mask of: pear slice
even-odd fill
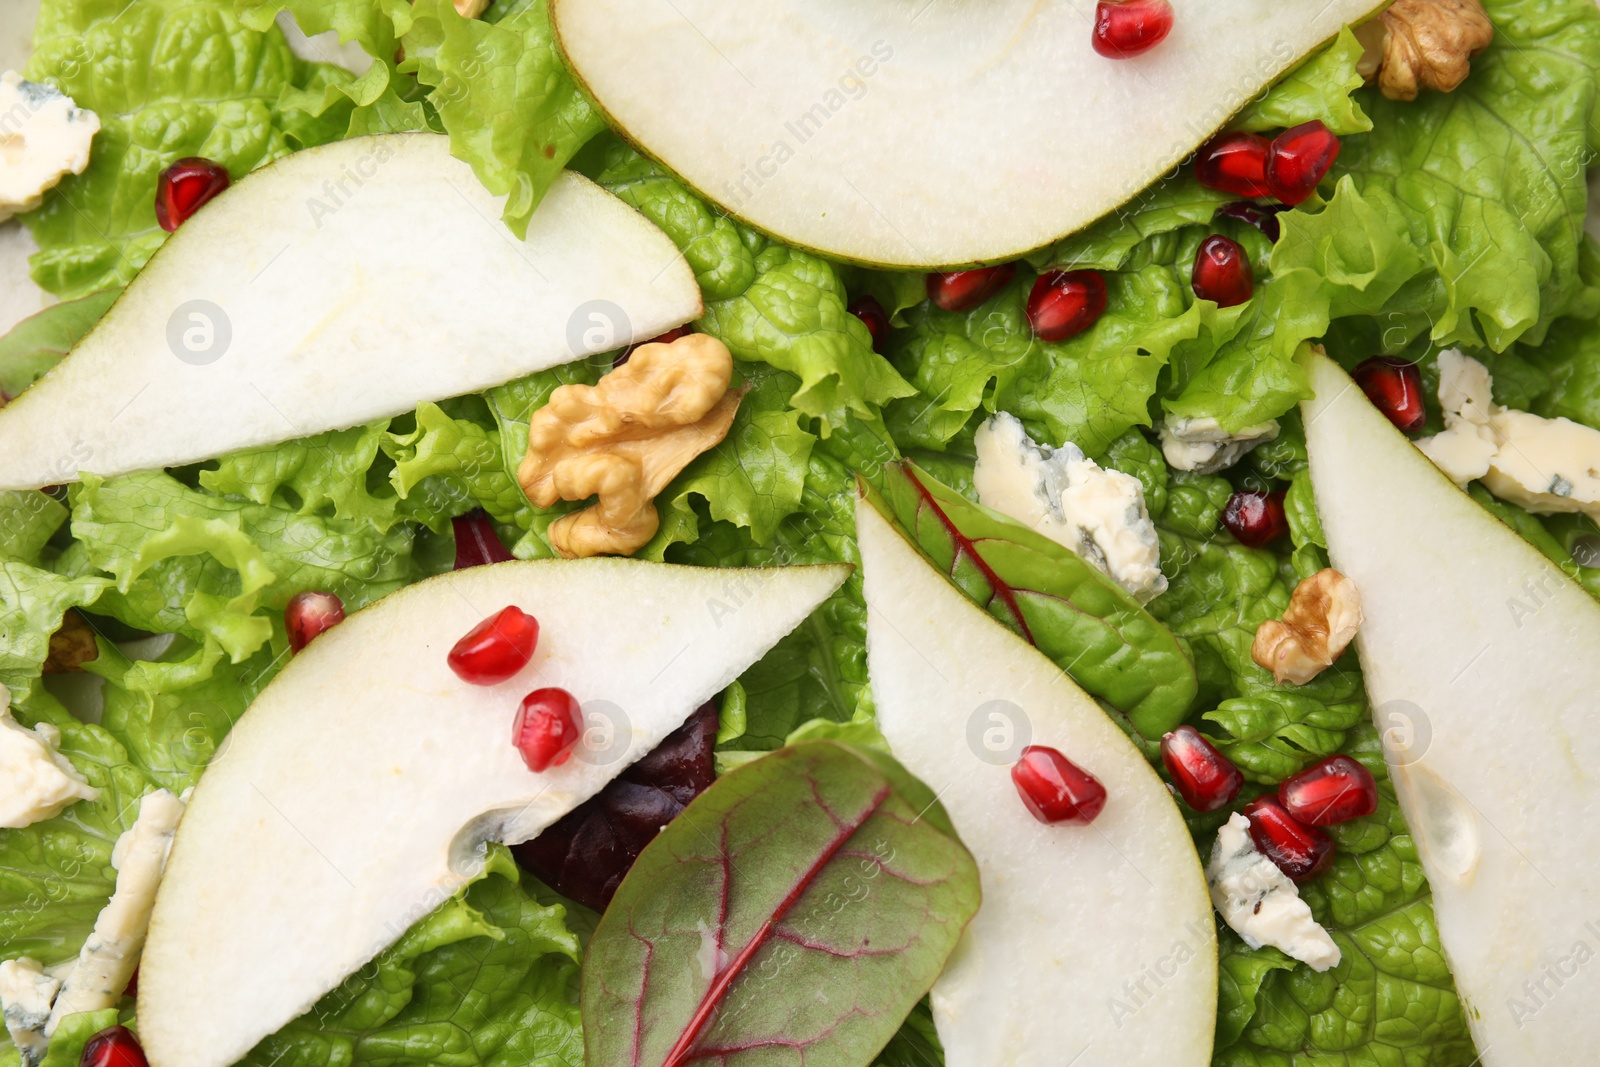
[[[1600,1038],[1600,967],[1590,963],[1600,942],[1600,776],[1600,606],[1541,554],[1461,491],[1376,410],[1336,364],[1318,355],[1309,367],[1316,398],[1303,404],[1313,487],[1332,562],[1360,589],[1365,619],[1356,639],[1367,687],[1400,803],[1431,886],[1439,933],[1482,1060],[1489,1067],[1590,1062]]]
[[[902,268],[953,266],[1017,256],[1106,215],[1173,169],[1237,111],[1346,24],[1384,5],[1374,0],[1329,0],[1308,6],[1271,0],[1177,0],[1175,29],[1160,46],[1133,60],[1106,59],[1091,49],[1094,3],[945,0],[746,0],[552,0],[552,17],[570,68],[613,122],[633,141],[725,210],[792,244],[866,264]]]
[[[980,867],[985,901],[932,994],[934,1016],[949,1067],[1203,1067],[1210,1062],[1217,996],[1217,948],[1209,895],[1198,855],[1172,798],[1154,771],[1100,707],[1051,661],[985,613],[954,588],[869,501],[856,507],[868,611],[868,662],[880,729],[905,768],[933,788]],[[1011,780],[1010,767],[1029,743],[1053,746],[1101,781],[1109,795],[1105,808],[1090,826],[1044,826],[1029,813]]]
[[[460,395],[661,333],[700,314],[700,292],[691,271],[667,237],[632,209],[580,176],[564,173],[553,185],[520,242],[500,223],[500,204],[450,152],[448,137],[432,134],[395,134],[349,140],[295,154],[248,176],[189,219],[164,245],[98,326],[48,375],[0,412],[0,488],[21,489],[74,480],[81,470],[107,475],[182,464],[404,413],[422,402]]]
[[[202,777],[180,826],[154,912],[140,971],[139,1031],[156,1067],[224,1067],[303,1012],[441,903],[482,865],[482,841],[525,842],[586,799],[649,750],[812,612],[848,575],[846,565],[741,571],[744,597],[729,607],[726,571],[615,559],[507,563],[458,571],[404,589],[320,635],[256,698]],[[457,679],[445,654],[472,626],[510,603],[538,617],[541,642],[532,664],[511,682],[476,688]],[[523,694],[544,686],[561,686],[583,701],[589,728],[583,746],[564,766],[530,773],[511,742],[513,718]]]

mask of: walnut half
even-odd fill
[[[1257,628],[1251,650],[1252,658],[1259,666],[1272,671],[1276,683],[1306,684],[1337,660],[1354,637],[1362,621],[1359,593],[1354,583],[1335,569],[1326,568],[1298,583],[1281,620],[1267,620]]]
[[[82,664],[95,660],[99,654],[94,631],[84,617],[75,609],[70,609],[63,615],[61,625],[49,640],[48,655],[42,669],[45,674],[63,674],[83,671]]]
[[[1452,91],[1470,74],[1470,58],[1482,52],[1491,42],[1495,31],[1479,0],[1398,0],[1378,18],[1355,30],[1367,51],[1357,69],[1371,82],[1375,78],[1383,95],[1394,100],[1415,100],[1420,90]]]
[[[731,354],[723,343],[704,334],[690,334],[670,343],[649,343],[636,348],[629,362],[607,373],[596,386],[568,385],[556,389],[529,422],[529,449],[518,468],[518,480],[531,502],[544,509],[561,500],[599,499],[592,507],[559,518],[549,529],[550,544],[567,559],[607,554],[628,555],[644,546],[656,533],[660,521],[652,500],[691,460],[725,439],[743,394],[729,391],[733,367]]]

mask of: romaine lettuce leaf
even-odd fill
[[[200,487],[220,495],[239,497],[261,505],[275,504],[303,515],[315,515],[329,509],[339,519],[365,520],[385,532],[395,523],[398,498],[392,493],[376,494],[368,484],[369,472],[379,460],[379,450],[388,424],[378,423],[238,452],[220,458],[215,469],[199,472]]]
[[[90,576],[68,577],[21,562],[0,560],[0,683],[8,687],[15,699],[25,699],[40,675],[41,667],[48,655],[50,637],[60,628],[63,616],[69,609],[94,604],[111,584],[107,579]]]

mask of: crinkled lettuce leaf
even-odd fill
[[[42,666],[48,655],[50,637],[61,625],[63,615],[70,609],[95,603],[111,584],[107,579],[91,576],[69,577],[22,562],[0,559],[0,683],[8,687],[16,699],[25,698],[40,676]]]
[[[344,123],[330,124],[281,103],[285,92],[328,77],[323,68],[295,59],[277,28],[258,33],[235,17],[231,4],[182,0],[43,0],[27,76],[56,84],[80,106],[96,111],[102,122],[85,174],[67,177],[25,221],[41,250],[32,258],[32,277],[45,289],[65,299],[128,283],[166,238],[153,213],[159,171],[182,157],[202,156],[224,165],[235,178],[290,151],[343,134]]]
[[[1585,168],[1600,142],[1593,116],[1600,101],[1600,11],[1582,0],[1489,0],[1484,5],[1497,30],[1494,44],[1472,61],[1473,75],[1453,93],[1426,93],[1413,102],[1394,102],[1366,89],[1360,99],[1374,120],[1372,132],[1345,138],[1335,172],[1347,176],[1326,208],[1294,211],[1283,217],[1284,237],[1272,259],[1275,273],[1295,276],[1296,302],[1316,304],[1327,317],[1364,316],[1372,320],[1362,337],[1393,353],[1422,337],[1438,346],[1461,345],[1502,351],[1517,340],[1538,344],[1562,315],[1593,317],[1600,308],[1600,291],[1580,270],[1586,202]]]
[[[73,544],[62,564],[111,574],[117,584],[103,595],[97,608],[131,626],[156,633],[180,633],[199,643],[214,641],[237,663],[251,656],[273,636],[273,622],[261,609],[280,610],[295,593],[312,590],[336,593],[353,611],[424,575],[413,555],[414,528],[406,524],[382,531],[370,523],[301,512],[203,493],[160,471],[108,480],[87,474],[71,491]]]
[[[882,404],[915,391],[873,348],[866,326],[846,310],[848,295],[837,268],[815,255],[779,244],[716,213],[653,163],[617,141],[606,150],[598,181],[661,228],[679,247],[701,284],[707,307],[695,327],[725,342],[737,360],[762,362],[793,375],[799,383],[788,404],[804,415],[819,419],[824,438],[850,416],[873,420]]]
[[[521,238],[535,209],[570,158],[605,127],[602,118],[577,87],[558,54],[545,1],[495,5],[506,9],[494,20],[461,18],[451,0],[416,0],[409,10],[397,6],[395,23],[402,29],[406,58],[399,69],[414,72],[418,81],[431,89],[428,100],[451,139],[453,154],[471,164],[481,183],[494,194],[507,196],[503,220]]]
[[[401,56],[396,19],[406,17],[405,0],[238,0],[236,5],[241,23],[264,33],[269,32],[278,12],[287,11],[308,37],[332,30],[342,42],[355,42],[374,62],[361,76],[335,66],[319,66],[318,76],[307,84],[287,87],[279,105],[328,121],[332,137],[426,129],[430,120],[413,77],[396,71]]]
[[[396,943],[322,999],[310,1012],[263,1040],[240,1064],[264,1067],[319,1067],[334,1063],[352,1067],[420,1063],[449,1064],[458,1067],[582,1067],[583,1045],[577,999],[581,924],[535,882],[524,880],[507,850],[492,845],[481,876],[413,927]]]
[[[1414,843],[1400,815],[1376,731],[1366,723],[1356,728],[1344,751],[1367,766],[1379,783],[1380,805],[1376,814],[1328,828],[1338,850],[1329,872],[1301,887],[1301,896],[1341,949],[1342,962],[1323,974],[1293,963],[1275,949],[1250,950],[1226,929],[1221,934],[1221,975],[1216,1067],[1292,1067],[1321,1062],[1380,1067],[1468,1067],[1478,1061],[1442,950],[1430,895]]]
[[[1277,82],[1261,97],[1253,101],[1228,123],[1229,128],[1263,132],[1275,131],[1319,119],[1334,133],[1341,136],[1370,130],[1373,125],[1355,94],[1365,81],[1356,68],[1364,49],[1349,28],[1344,28],[1330,44],[1314,54]]]
[[[67,519],[68,512],[65,506],[48,494],[35,490],[0,490],[0,559],[38,565],[46,544]]]
[[[155,787],[149,778],[131,763],[124,748],[104,729],[78,721],[42,689],[12,708],[17,719],[28,726],[47,721],[62,731],[61,751],[100,794],[96,801],[79,801],[54,818],[20,830],[0,829],[0,939],[8,959],[27,954],[50,966],[75,958],[116,885],[110,857],[116,840],[137,818],[138,799]]]

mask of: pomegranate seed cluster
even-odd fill
[[[1252,842],[1288,877],[1299,884],[1325,871],[1334,857],[1335,845],[1323,828],[1376,813],[1379,793],[1371,771],[1349,756],[1336,755],[1317,762],[1280,783],[1276,793],[1267,793],[1247,803],[1242,811],[1250,823]],[[1228,757],[1195,727],[1184,725],[1164,736],[1160,748],[1162,761],[1172,781],[1172,788],[1186,805],[1198,812],[1216,812],[1233,804],[1244,784],[1243,775]]]
[[[540,630],[536,619],[512,604],[487,617],[456,642],[446,657],[450,669],[463,681],[476,686],[494,686],[510,680],[529,665],[537,648]],[[512,741],[530,770],[537,773],[567,763],[583,734],[582,706],[570,692],[557,687],[544,687],[529,692],[519,704],[512,726]]]

